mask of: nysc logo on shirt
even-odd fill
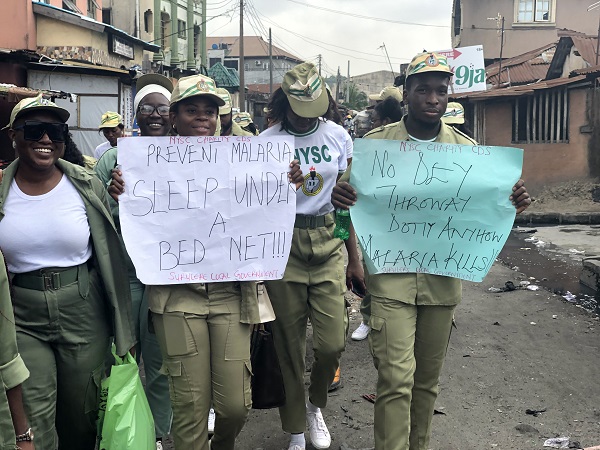
[[[316,168],[311,165],[309,174],[305,175],[304,182],[302,188],[303,193],[308,196],[315,196],[320,193],[324,185],[324,181],[322,176],[316,172]]]
[[[295,149],[295,159],[299,160],[301,164],[317,164],[323,161],[327,162],[331,162],[331,157],[327,145],[323,145],[320,149],[318,146],[304,147],[305,148],[300,147]]]

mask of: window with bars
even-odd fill
[[[96,0],[88,0],[87,3],[87,13],[88,17],[95,19],[96,17],[96,13],[98,9],[101,9],[99,5]]]
[[[80,14],[82,14],[81,10],[77,7],[74,1],[70,0],[63,0],[62,5],[62,9],[63,9],[74,12]]]
[[[194,58],[197,59],[198,57],[198,53],[200,42],[200,26],[198,25],[194,25],[193,30],[193,40],[194,38],[193,46]]]
[[[169,35],[168,31],[170,23],[170,17],[167,13],[163,12],[161,12],[161,23],[160,38],[161,46],[163,50],[167,48],[167,44],[169,43],[168,36]]]
[[[551,22],[553,21],[552,14],[553,0],[517,0],[517,22],[522,23]]]
[[[144,31],[148,33],[152,33],[153,31],[153,14],[152,10],[149,9],[144,12]]]
[[[185,21],[178,19],[177,26],[178,24],[178,37],[181,39],[186,39],[187,37],[187,26]]]
[[[513,143],[524,143],[528,144],[545,143],[569,143],[569,94],[566,88],[541,91],[531,96],[523,96],[516,99],[513,104]]]

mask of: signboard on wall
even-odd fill
[[[123,39],[119,37],[112,35],[112,44],[110,47],[113,53],[120,55],[129,59],[134,59],[134,47]]]
[[[448,63],[454,73],[451,90],[454,94],[461,93],[481,91],[486,90],[486,78],[484,58],[483,45],[463,47],[436,52],[445,56],[448,58]]]

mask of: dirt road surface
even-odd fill
[[[503,286],[509,279],[515,283],[527,277],[497,263],[482,284],[464,282],[463,301],[456,311],[457,328],[453,331],[441,381],[441,392],[435,408],[444,414],[435,414],[433,421],[433,434],[430,446],[433,450],[542,449],[546,438],[566,436],[586,447],[600,444],[600,417],[599,350],[600,324],[596,316],[570,304],[550,292],[522,290],[499,293],[488,292],[490,286]],[[342,387],[331,394],[324,416],[333,438],[331,449],[364,449],[373,447],[373,405],[360,396],[375,392],[376,374],[368,348],[368,341],[355,342],[348,339],[346,350],[342,358]],[[287,438],[281,430],[277,410],[252,411],[245,427],[236,442],[239,450],[278,450],[287,448]],[[358,303],[353,298],[350,332],[359,325]],[[547,410],[536,417],[526,414],[527,410]]]

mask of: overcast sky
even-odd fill
[[[302,59],[316,63],[318,54],[322,54],[323,75],[335,74],[339,65],[342,75],[346,75],[349,60],[351,76],[381,70],[391,70],[381,45],[385,43],[394,72],[398,73],[400,64],[408,62],[417,53],[423,50],[442,50],[450,47],[450,33],[452,0],[245,0],[244,36],[259,35],[268,40],[268,27],[272,27],[273,43]],[[207,24],[207,36],[228,36],[239,35],[239,0],[207,0],[207,17],[214,17]],[[316,8],[325,8],[333,12]]]

